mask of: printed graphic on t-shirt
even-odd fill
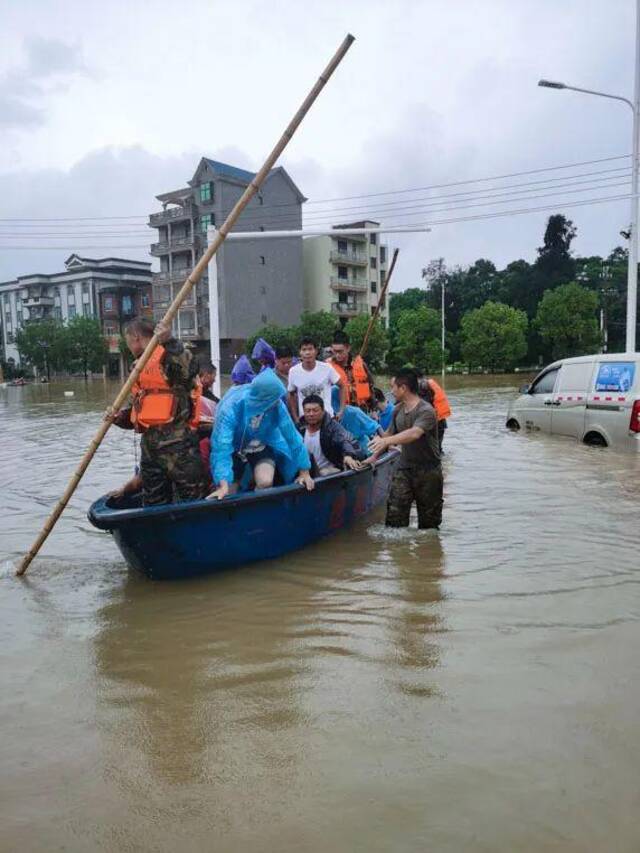
[[[325,386],[326,388],[327,382],[320,384],[310,384],[303,386],[299,387],[299,392],[302,396],[303,399],[311,395],[315,395],[322,396]]]

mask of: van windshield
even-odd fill
[[[557,375],[558,375],[559,368],[552,369],[539,378],[534,384],[530,390],[529,394],[548,394],[553,393],[554,388]]]

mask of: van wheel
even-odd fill
[[[520,427],[519,423],[514,419],[512,418],[507,421],[506,426],[509,430],[514,431],[519,431]]]
[[[586,434],[583,440],[585,444],[589,446],[600,447],[607,447],[607,442],[601,434],[595,432],[591,432]]]

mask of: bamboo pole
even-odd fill
[[[309,110],[340,63],[356,37],[349,34],[345,38],[292,119],[260,169],[235,205],[218,231],[213,241],[185,281],[161,321],[170,326],[181,305],[207,268],[208,264],[251,199],[259,189]],[[112,423],[107,419],[100,427],[57,504],[49,516],[31,548],[21,561],[16,571],[17,576],[22,576],[44,543],[73,494]],[[127,400],[134,384],[158,344],[158,337],[154,334],[112,405],[114,411],[118,411]]]
[[[391,264],[385,279],[383,287],[374,313],[370,319],[362,345],[359,354],[361,358],[364,358],[371,332],[379,314],[380,308],[384,300],[389,283],[394,269],[399,252],[397,248],[394,251]]]

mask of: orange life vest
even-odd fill
[[[162,359],[165,351],[163,346],[157,346],[138,378],[133,387],[134,402],[131,411],[131,422],[138,431],[143,431],[151,427],[163,426],[173,422],[177,410],[178,400],[167,380],[162,367]],[[191,406],[192,414],[188,424],[193,429],[197,429],[200,413],[201,384],[198,378],[195,388],[191,392]]]
[[[368,404],[372,397],[372,391],[363,359],[358,355],[353,358],[350,366],[351,380],[345,369],[333,359],[328,360],[338,373],[343,383],[348,390],[348,403],[360,406]]]
[[[428,383],[434,393],[433,405],[436,411],[438,421],[443,420],[451,416],[452,414],[448,399],[443,389],[435,380],[430,378],[428,379]]]

